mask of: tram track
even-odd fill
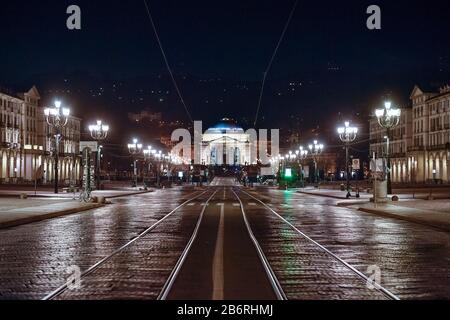
[[[254,201],[260,204],[276,217],[281,222],[286,225],[296,233],[316,248],[330,257],[335,261],[336,261],[359,278],[363,285],[367,285],[367,283],[371,283],[376,291],[380,292],[383,296],[389,299],[394,300],[401,300],[398,296],[394,294],[384,287],[372,280],[363,273],[349,263],[344,260],[334,253],[313,239],[304,232],[302,231],[296,226],[286,219],[279,213],[270,206],[263,201],[251,194],[245,191],[240,188],[239,190],[244,194]]]
[[[270,264],[253,232],[251,227],[248,221],[246,213],[244,207],[244,205],[241,199],[233,189],[232,192],[236,197],[239,202],[242,213],[243,218],[250,237],[253,243],[266,273],[269,280],[278,300],[287,300],[287,297],[282,288],[279,281],[276,276]]]
[[[204,204],[202,204],[203,207],[199,216],[196,226],[190,239],[177,262],[159,295],[157,299],[160,300],[166,300],[169,294],[172,289],[173,285],[179,274],[194,242],[196,240],[201,224],[203,220],[204,214],[210,202],[214,197],[218,191],[217,189],[208,199]]]
[[[286,296],[277,279],[248,222],[243,203],[235,192],[229,187],[224,187],[222,196],[214,201],[214,205],[210,205],[206,212],[211,197],[203,208],[199,222],[190,240],[171,273],[158,298],[159,300],[200,299],[223,300],[248,300],[252,299],[275,300],[287,300]],[[233,196],[226,196],[227,192]],[[236,202],[236,198],[239,202],[239,207]]]
[[[163,217],[140,233],[135,237],[119,248],[115,250],[110,254],[106,256],[81,273],[80,280],[82,280],[90,274],[95,271],[114,257],[125,250],[151,232],[181,209],[204,195],[208,193],[208,190],[202,192],[200,191],[195,192],[189,195],[187,200],[182,203]],[[65,283],[50,293],[45,296],[42,300],[52,300],[57,298],[64,293],[69,289],[69,283]]]

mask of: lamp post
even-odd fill
[[[315,175],[315,184],[318,184],[319,177],[318,166],[318,159],[319,155],[323,152],[324,148],[324,145],[315,140],[313,143],[309,145],[309,149],[313,158],[314,163]]]
[[[152,167],[152,163],[151,161],[155,151],[152,146],[148,146],[148,148],[143,151],[144,155],[144,159],[149,162],[147,170],[148,173],[150,173]],[[145,187],[147,188],[148,186],[146,185]],[[148,180],[148,177],[147,178]]]
[[[143,148],[142,144],[138,143],[138,139],[133,139],[133,143],[129,144],[128,145],[129,152],[132,156],[136,156],[141,153],[142,148]],[[137,161],[137,157],[135,157],[134,162],[134,171],[135,181],[135,185],[137,188],[138,180]]]
[[[391,176],[390,151],[390,134],[392,129],[398,125],[400,121],[401,111],[399,108],[392,107],[392,102],[385,102],[384,108],[376,109],[375,114],[378,120],[379,125],[386,130],[386,165],[387,187],[387,193],[392,195]]]
[[[59,190],[58,186],[59,174],[59,145],[62,135],[62,129],[67,125],[70,114],[70,108],[61,108],[61,102],[56,100],[53,107],[49,107],[44,109],[44,113],[47,124],[54,129],[55,133],[54,135],[55,139],[55,159],[54,172],[55,174],[54,181],[55,194],[58,194]]]
[[[300,174],[301,183],[301,187],[304,187],[304,176],[302,160],[306,159],[308,155],[308,150],[304,149],[303,146],[300,146],[296,153],[298,157]]]
[[[90,133],[92,138],[98,142],[97,159],[97,190],[101,189],[100,188],[100,184],[101,164],[101,152],[102,146],[100,146],[100,142],[106,139],[109,131],[109,126],[102,123],[102,121],[98,120],[96,125],[90,125],[89,128]]]
[[[160,187],[161,177],[161,166],[163,158],[162,152],[160,149],[157,153],[156,151],[155,154],[157,165],[157,183],[158,187]]]
[[[347,193],[346,197],[349,198],[351,197],[350,186],[350,173],[349,166],[350,168],[349,159],[349,149],[350,143],[354,142],[356,139],[358,131],[358,128],[350,126],[350,121],[349,123],[348,121],[344,123],[344,127],[339,127],[337,130],[341,141],[345,144],[346,156],[346,184]]]

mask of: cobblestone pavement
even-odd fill
[[[271,189],[256,189],[259,191],[251,193],[269,205],[276,211],[310,237],[365,274],[370,275],[367,270],[370,265],[378,266],[381,270],[381,285],[402,299],[450,299],[450,233],[404,221],[356,211],[348,208],[335,206],[338,200]],[[285,237],[291,237],[289,232]]]
[[[292,228],[269,210],[249,196],[242,192],[237,193],[242,199],[249,222],[257,239],[260,244],[288,299],[294,300],[331,299],[360,300],[367,299],[371,300],[388,298],[378,290],[367,289],[367,281],[357,275],[347,267],[326,253],[313,243],[300,235]]]
[[[157,299],[164,285],[181,254],[189,241],[200,215],[202,205],[212,194],[211,191],[192,202],[192,206],[184,206],[152,232],[147,234],[136,242],[117,254],[83,279],[81,288],[74,290],[67,290],[56,298],[61,300],[96,299]]]
[[[120,198],[112,200],[113,204],[102,208],[87,211],[82,213],[25,225],[8,229],[0,230],[0,299],[41,299],[61,285],[65,283],[68,277],[67,268],[71,266],[78,266],[83,271],[129,241],[169,212],[190,195],[193,191],[166,190],[152,193],[129,197]]]
[[[368,267],[375,265],[381,269],[381,285],[402,299],[450,299],[450,234],[404,221],[376,216],[336,205],[339,200],[265,188],[240,190],[231,184],[226,187],[207,187],[205,195],[191,189],[163,190],[153,193],[114,199],[112,205],[78,214],[21,226],[0,231],[0,299],[41,299],[65,283],[69,276],[67,268],[75,265],[84,271],[133,239],[185,201],[195,195],[202,195],[176,212],[150,232],[140,237],[83,278],[79,289],[63,291],[57,299],[156,299],[194,231],[203,205],[213,192],[219,190],[210,208],[205,211],[204,224],[199,230],[198,241],[192,248],[193,254],[204,258],[189,261],[178,284],[179,292],[186,292],[187,279],[196,268],[205,269],[205,274],[197,273],[203,283],[200,287],[207,296],[214,287],[216,298],[218,288],[232,299],[238,292],[239,281],[229,280],[242,278],[243,273],[237,272],[242,266],[239,255],[249,256],[253,249],[248,243],[235,250],[246,239],[236,200],[231,190],[236,190],[242,200],[251,227],[288,298],[293,299],[386,299],[379,291],[368,289],[364,280],[300,235],[266,208],[243,192],[248,192],[264,202],[306,234],[363,273],[370,277]],[[247,259],[247,270],[260,268],[258,258]],[[218,201],[225,203],[223,220],[218,206]],[[264,277],[259,277],[258,282],[264,282]]]

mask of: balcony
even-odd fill
[[[20,144],[16,143],[5,142],[1,142],[0,144],[0,148],[5,149],[18,149],[20,148]]]
[[[408,150],[408,152],[423,151],[427,150],[425,148],[425,146],[411,146],[407,148]]]
[[[406,158],[406,152],[396,152],[398,153],[394,153],[390,154],[390,157],[393,158]]]
[[[450,149],[450,143],[446,143],[448,144],[444,144],[429,146],[428,150],[429,149],[430,151],[443,150]]]

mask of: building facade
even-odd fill
[[[412,104],[411,108],[403,108],[400,123],[392,132],[390,144],[391,166],[391,178],[393,182],[402,183],[450,183],[450,173],[448,169],[450,152],[450,87],[446,86],[437,92],[425,92],[419,86],[415,86],[410,97]],[[386,131],[379,126],[375,118],[370,122],[371,155],[375,152],[378,157],[385,155],[386,145],[384,138]]]
[[[247,133],[232,120],[225,118],[217,124],[206,131],[202,137],[202,143],[201,160],[204,165],[229,165],[233,166],[251,164],[251,142],[250,135]]]
[[[55,145],[53,129],[46,122],[44,115],[44,108],[40,106],[41,97],[35,86],[27,92],[15,95],[0,92],[0,114],[1,135],[0,152],[1,156],[0,167],[0,184],[35,183],[44,184],[53,182],[54,172],[54,159]],[[67,124],[62,133],[63,139],[60,145],[60,183],[66,183],[71,179],[78,183],[80,172],[79,147],[81,119],[74,117],[70,117]]]

